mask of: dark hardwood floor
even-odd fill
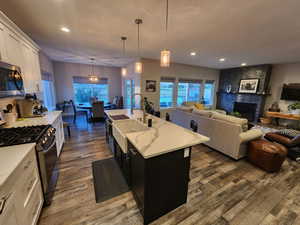
[[[235,161],[202,145],[193,148],[191,166],[191,180],[189,186],[188,202],[184,205],[155,221],[152,225],[189,225],[193,224],[202,225],[274,225],[300,225],[300,165],[290,160],[286,160],[280,173],[269,174],[252,166],[245,160]],[[58,164],[60,174],[52,206],[43,209],[39,224],[40,225],[142,225],[142,220],[131,192],[126,193],[96,205],[94,191],[91,163],[96,160],[113,157],[106,144],[104,123],[86,124],[83,118],[79,118],[77,125],[73,125],[71,129],[71,138],[66,138],[66,142]]]

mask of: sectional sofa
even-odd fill
[[[209,137],[210,141],[206,143],[206,145],[220,152],[237,160],[244,157],[247,151],[247,143],[252,140],[259,139],[263,136],[263,132],[258,129],[254,129],[248,130],[248,123],[247,119],[243,119],[227,115],[223,113],[211,110],[198,110],[193,107],[180,107],[174,109],[170,111],[170,118],[172,122],[185,128],[190,129],[191,120],[194,120],[198,125],[198,133],[202,134]]]

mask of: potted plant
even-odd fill
[[[242,117],[241,113],[240,113],[236,111],[235,111],[231,113],[230,114],[230,115],[236,117],[241,118]]]
[[[288,106],[288,110],[293,114],[295,114],[299,115],[300,113],[300,102],[296,102],[296,103],[291,104]]]

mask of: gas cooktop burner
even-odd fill
[[[39,139],[43,134],[48,129],[49,125],[42,125],[38,126],[19,127],[15,128],[4,128],[0,129],[0,147],[14,145],[37,142]]]

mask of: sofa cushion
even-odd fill
[[[193,108],[194,107],[183,106],[179,106],[181,107],[176,107],[177,110],[179,110],[187,112],[192,112]]]
[[[183,102],[182,105],[183,106],[191,107],[198,103],[199,102]]]
[[[221,120],[229,122],[240,125],[242,128],[242,129],[244,132],[248,130],[248,121],[247,119],[234,117],[235,116],[226,115],[216,112],[215,111],[212,115],[212,118],[215,119]]]
[[[196,108],[193,108],[192,114],[193,113],[198,114],[202,116],[209,117],[213,116],[212,115],[212,111],[208,110],[200,110]]]

